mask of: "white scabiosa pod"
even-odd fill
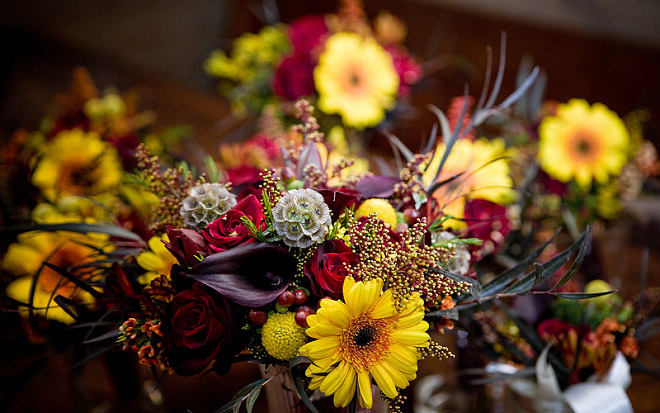
[[[190,189],[189,194],[184,200],[180,212],[184,220],[184,226],[189,229],[200,230],[204,228],[213,221],[236,205],[236,197],[226,189],[224,185],[217,183],[205,183],[194,187]]]
[[[290,191],[279,201],[273,209],[273,224],[277,234],[281,236],[285,244],[290,247],[306,248],[323,242],[328,232],[331,221],[330,210],[319,193],[311,189],[298,189]]]

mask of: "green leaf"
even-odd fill
[[[587,251],[589,243],[590,235],[590,228],[591,227],[587,226],[584,233],[584,241],[583,241],[577,256],[575,260],[569,269],[559,282],[557,282],[549,291],[554,291],[559,288],[566,284],[570,279],[577,271],[581,265],[583,261]]]
[[[424,317],[425,320],[432,321],[436,321],[442,318],[448,318],[452,320],[458,320],[458,309],[456,308],[449,309],[439,310],[427,313]]]
[[[246,401],[246,408],[248,413],[251,413],[254,405],[256,401],[260,394],[262,386],[261,386],[254,388],[248,395]]]
[[[21,233],[32,231],[42,231],[46,232],[65,231],[80,233],[100,233],[120,238],[143,242],[142,238],[138,235],[122,227],[114,225],[79,223],[65,223],[63,224],[43,224],[18,226],[4,229],[0,231],[0,236],[14,236]]]
[[[544,279],[544,267],[542,264],[534,263],[534,270],[526,274],[523,278],[513,285],[502,292],[507,293],[516,293],[522,295],[526,294],[530,291]]]
[[[561,298],[570,299],[588,299],[597,297],[610,294],[616,292],[616,290],[612,290],[612,291],[592,293],[580,293],[558,292],[550,292],[550,294],[554,295]]]
[[[309,410],[313,413],[319,413],[314,405],[309,398],[305,390],[302,380],[301,372],[292,369],[291,371],[294,382],[299,395],[302,401]]]
[[[214,160],[211,156],[207,155],[204,159],[204,161],[207,171],[208,177],[211,183],[212,182],[219,182],[219,176],[218,172],[217,167]]]
[[[289,368],[292,368],[301,364],[313,364],[312,360],[305,356],[295,356],[288,360],[289,366]]]
[[[240,218],[241,222],[245,225],[255,239],[260,242],[267,242],[266,238],[263,234],[256,226],[251,220],[249,217],[245,216],[241,216]]]
[[[227,413],[234,410],[236,405],[240,407],[240,403],[249,396],[249,395],[255,388],[259,388],[271,379],[269,378],[263,378],[247,385],[237,392],[230,401],[214,412],[217,413]]]
[[[119,329],[116,329],[91,339],[87,340],[84,341],[83,344],[88,344],[103,341],[110,339],[113,339],[115,342],[119,334]]]

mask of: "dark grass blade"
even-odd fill
[[[60,267],[54,265],[48,262],[43,262],[44,266],[52,269],[73,283],[78,287],[89,293],[96,298],[100,298],[104,295],[96,290],[91,286],[66,270]]]
[[[536,271],[526,274],[517,284],[503,291],[506,293],[523,293],[530,290],[524,290],[528,287],[531,289],[535,285],[551,276],[559,270],[570,258],[577,250],[585,249],[589,242],[589,229],[587,228],[582,234],[579,239],[566,249],[543,264],[541,272]],[[581,261],[568,278],[573,275],[581,263]],[[579,257],[577,257],[575,261],[578,261]],[[532,283],[531,287],[528,286]]]
[[[34,310],[34,306],[28,303],[24,303],[9,296],[2,293],[0,293],[0,300],[2,300],[14,305],[18,307],[26,307],[30,309]]]
[[[33,231],[41,231],[45,232],[64,231],[80,233],[97,233],[106,234],[114,237],[143,242],[142,238],[133,232],[121,227],[113,225],[92,224],[82,223],[66,223],[62,224],[43,224],[18,226],[4,229],[0,231],[0,237],[10,236],[14,236],[21,233]]]
[[[547,246],[553,241],[560,231],[560,229],[555,232],[555,233],[549,240],[536,250],[530,254],[513,267],[502,272],[498,275],[490,282],[483,286],[482,297],[486,297],[494,295],[501,291],[505,286],[519,275],[524,273],[524,272],[542,253]]]
[[[554,295],[561,298],[568,299],[588,299],[597,297],[614,293],[617,291],[615,289],[610,291],[594,293],[579,293],[557,292],[551,292],[548,294]]]
[[[119,329],[115,329],[99,336],[84,341],[83,344],[87,344],[99,342],[104,341],[111,339],[115,342],[119,334]]]
[[[575,260],[567,272],[549,291],[554,291],[566,284],[570,279],[577,271],[581,265],[588,249],[590,236],[590,228],[588,225],[585,230],[584,237],[584,241],[580,247],[578,254]]]
[[[458,309],[454,307],[450,309],[439,310],[427,313],[424,317],[425,320],[430,321],[437,321],[443,318],[447,318],[455,321],[459,319]]]
[[[64,311],[76,321],[80,321],[76,313],[72,311],[69,307],[70,303],[71,305],[75,304],[74,302],[60,295],[57,295],[54,299],[55,303]]]
[[[302,381],[302,373],[293,368],[291,371],[293,380],[299,395],[302,401],[307,408],[313,413],[319,413],[307,394],[305,390],[304,385]]]

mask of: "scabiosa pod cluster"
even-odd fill
[[[311,189],[299,189],[291,191],[280,200],[273,209],[273,225],[278,235],[282,237],[284,244],[290,247],[305,248],[322,242],[329,230],[328,228],[331,222],[330,210],[319,193]]]
[[[184,227],[191,229],[200,230],[206,227],[217,218],[235,206],[237,202],[236,196],[229,192],[224,185],[217,183],[205,183],[195,186],[190,189],[188,196],[184,200],[180,212],[184,220]]]

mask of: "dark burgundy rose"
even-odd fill
[[[249,185],[262,179],[260,175],[263,170],[252,166],[243,165],[238,167],[227,170],[227,178],[232,184],[232,188],[237,187],[241,187]]]
[[[568,188],[566,184],[550,177],[548,174],[541,170],[539,170],[536,180],[540,183],[544,190],[544,193],[556,195],[563,197],[568,192]]]
[[[211,362],[219,356],[218,363],[228,363],[233,354],[234,325],[230,304],[224,297],[209,292],[200,284],[195,284],[190,288],[176,295],[170,304],[169,316],[164,324],[163,332],[168,343],[169,357],[170,364],[178,375],[187,376],[196,374],[207,368]]]
[[[203,236],[194,230],[182,229],[177,229],[167,226],[166,231],[170,242],[163,242],[166,247],[178,261],[181,266],[185,268],[193,267],[200,261],[195,257],[206,256],[207,243]]]
[[[262,206],[260,202],[255,195],[249,195],[236,204],[236,206],[215,220],[202,231],[204,237],[208,242],[208,249],[213,252],[218,252],[233,248],[244,243],[251,243],[255,241],[250,232],[240,218],[245,217],[250,219],[258,229],[265,230],[266,226]]]
[[[276,95],[291,101],[293,101],[299,98],[313,95],[315,90],[313,75],[315,63],[303,55],[295,54],[282,60],[276,71],[273,82],[273,89]]]
[[[251,195],[255,196],[261,203],[263,195],[263,191],[262,184],[265,182],[261,179],[246,186],[239,188],[232,186],[232,189],[236,195],[237,192],[237,201],[239,202],[244,199]]]
[[[357,258],[350,248],[342,241],[337,239],[327,241],[320,245],[313,255],[305,264],[304,269],[304,273],[312,282],[312,293],[317,296],[322,297],[327,295],[338,299],[341,295],[344,278],[348,275],[347,268],[357,264]]]
[[[104,289],[104,303],[107,308],[115,307],[119,304],[124,304],[124,305],[139,301],[142,296],[135,291],[140,287],[135,284],[134,278],[129,278],[125,270],[122,266],[115,262],[112,265],[108,273],[105,278],[106,285]]]
[[[510,231],[510,224],[507,216],[506,207],[481,199],[477,199],[467,202],[464,208],[464,218],[469,230],[469,235],[484,241],[484,247],[488,249],[488,253],[496,252],[503,244]]]
[[[48,135],[48,139],[52,138],[61,132],[67,130],[79,129],[85,132],[88,132],[90,128],[90,122],[86,115],[81,111],[68,114],[59,117],[55,119],[52,129]]]
[[[405,50],[398,46],[394,45],[391,45],[384,48],[391,56],[394,68],[400,78],[398,95],[402,97],[407,97],[410,93],[411,86],[418,82],[422,78],[423,74],[422,68]]]
[[[288,32],[289,38],[294,48],[296,54],[301,54],[312,58],[317,52],[325,41],[329,31],[323,15],[307,15],[294,20],[289,26]]]
[[[357,191],[347,188],[343,188],[339,189],[322,189],[317,191],[323,196],[325,202],[332,212],[332,219],[334,222],[347,207],[355,206],[361,194]]]
[[[131,211],[129,214],[117,217],[118,224],[123,227],[130,230],[138,235],[144,240],[148,240],[154,235],[152,230],[149,229],[147,224],[139,215],[136,211]]]
[[[127,135],[121,136],[111,136],[106,139],[116,148],[124,169],[125,171],[133,171],[137,166],[137,161],[135,154],[136,149],[139,144],[139,136],[134,132]]]

